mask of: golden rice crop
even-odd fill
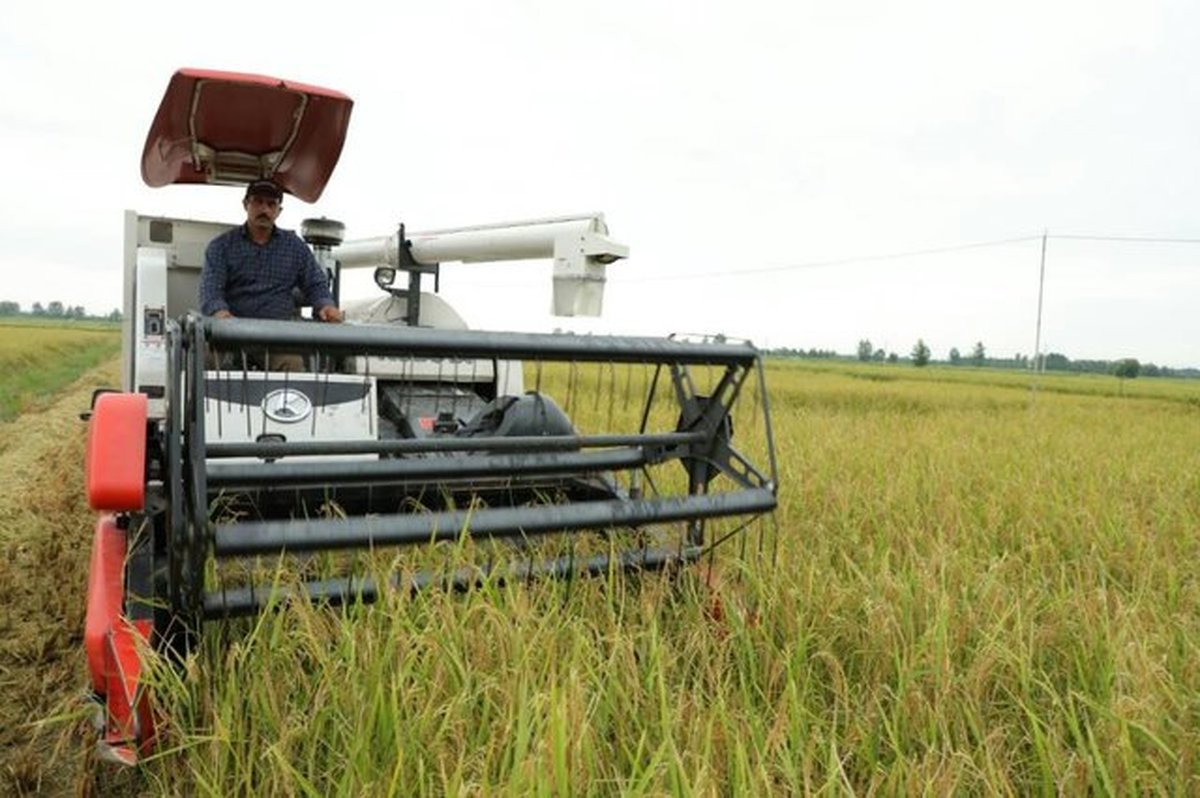
[[[469,595],[394,595],[375,607],[333,611],[300,605],[237,624],[208,626],[200,652],[182,668],[155,671],[170,744],[119,788],[150,793],[353,795],[466,794],[802,794],[823,791],[904,793],[1194,793],[1200,790],[1200,584],[1195,574],[1200,534],[1200,385],[1190,382],[1060,377],[1030,389],[1029,377],[986,371],[773,362],[768,373],[781,477],[777,560],[722,549],[712,576],[702,567],[674,579],[652,577],[486,587]],[[584,401],[571,410],[585,427],[592,411]],[[69,530],[85,548],[88,530]]]
[[[490,587],[469,595],[396,596],[380,607],[333,612],[298,607],[211,635],[189,670],[166,690],[178,747],[146,769],[155,789],[328,795],[450,793],[798,794],[825,789],[898,792],[1189,792],[1198,789],[1200,588],[1193,574],[1200,516],[1200,434],[1194,385],[1173,383],[1156,399],[1091,380],[1054,380],[1051,391],[990,373],[811,368],[778,363],[769,372],[782,478],[778,562],[750,566],[726,550],[711,586],[703,569],[673,581],[658,578]],[[572,410],[587,425],[586,401]]]

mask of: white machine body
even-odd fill
[[[247,443],[264,440],[329,442],[376,440],[376,379],[369,376],[334,374],[299,375],[279,372],[257,372],[244,379],[242,371],[206,371],[205,437],[208,442]],[[325,455],[318,457],[292,456],[289,461],[340,459],[378,459],[372,455]],[[234,463],[255,458],[229,458],[222,462]]]
[[[147,394],[151,418],[163,418],[167,368],[166,329],[169,321],[198,308],[199,280],[207,244],[218,235],[232,228],[232,224],[141,215],[131,210],[125,212],[123,357],[122,390]],[[628,248],[610,239],[601,213],[408,233],[412,258],[422,264],[554,258],[554,312],[558,315],[600,315],[607,263],[628,256]],[[520,395],[524,391],[521,362],[500,360],[467,361],[359,357],[351,359],[351,370],[363,379],[489,384],[492,395]],[[350,242],[316,253],[325,268],[402,267],[398,234]],[[343,303],[348,323],[395,324],[406,319],[406,299],[400,295],[385,295],[377,298]],[[442,329],[467,329],[467,324],[449,304],[433,293],[421,292],[418,326]],[[366,433],[356,423],[347,427],[342,411],[325,410],[328,433],[345,439]]]
[[[232,227],[228,224],[145,216],[127,209],[124,220],[124,291],[122,333],[122,391],[145,393],[148,397],[149,413],[152,418],[162,418],[165,412],[164,401],[167,357],[166,344],[166,322],[198,307],[199,279],[206,247],[213,238]]]
[[[552,312],[556,316],[601,316],[607,264],[628,256],[629,248],[611,239],[602,213],[576,216],[557,217],[488,225],[413,232],[407,234],[412,256],[417,263],[476,262],[554,258]],[[399,233],[393,235],[346,242],[332,251],[343,269],[401,266]]]
[[[420,382],[449,381],[475,384],[490,383],[495,385],[495,395],[521,395],[524,391],[522,362],[506,360],[445,359],[366,357],[359,356],[351,359],[355,373]],[[402,296],[384,296],[371,299],[351,301],[343,304],[347,322],[380,325],[403,323],[407,313],[407,300]],[[465,330],[470,328],[456,310],[438,295],[422,292],[418,326],[436,329]]]

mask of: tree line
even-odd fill
[[[117,321],[122,320],[122,312],[117,308],[104,315],[92,315],[87,312],[84,306],[68,306],[59,301],[50,301],[44,305],[40,302],[34,302],[29,311],[23,311],[20,303],[8,300],[0,300],[0,317],[26,316],[67,319],[83,319]]]
[[[907,362],[918,368],[934,363],[955,366],[1030,370],[1038,365],[1031,357],[1019,352],[1010,357],[997,357],[989,355],[983,341],[977,341],[965,354],[957,347],[950,347],[945,360],[934,360],[931,347],[920,337],[905,357],[876,347],[868,338],[858,340],[854,355],[844,355],[832,350],[793,348],[786,347],[768,350],[769,355],[810,359],[855,359],[861,362]],[[1114,375],[1123,379],[1142,377],[1200,377],[1200,368],[1171,368],[1133,358],[1109,360],[1083,359],[1073,360],[1060,353],[1049,353],[1041,356],[1041,368],[1045,371]]]

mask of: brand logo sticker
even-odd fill
[[[312,411],[312,404],[310,399],[302,392],[294,388],[284,388],[272,391],[265,396],[262,403],[262,410],[268,418],[279,423],[296,423],[308,418]]]

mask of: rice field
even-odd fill
[[[29,410],[78,378],[80,373],[113,356],[120,349],[117,325],[92,322],[75,322],[68,325],[53,325],[30,320],[11,318],[0,321],[0,375],[0,422],[8,421],[20,414]]]
[[[31,509],[0,488],[1,599],[0,677],[11,700],[15,678],[34,694],[3,719],[22,731],[1,740],[0,788],[17,793],[65,786],[99,794],[296,795],[524,794],[665,795],[860,793],[1185,794],[1200,792],[1200,454],[1200,383],[1085,377],[1044,378],[1033,391],[1028,376],[980,370],[773,361],[767,370],[781,477],[780,508],[760,547],[722,549],[715,565],[677,576],[489,586],[468,595],[398,595],[375,607],[333,611],[300,606],[213,631],[184,669],[155,671],[169,744],[139,770],[116,773],[88,759],[79,632],[91,521],[77,494],[81,441],[56,436],[41,450],[32,440],[2,456],[27,458],[24,495],[54,500]],[[47,426],[58,406],[19,424]]]

